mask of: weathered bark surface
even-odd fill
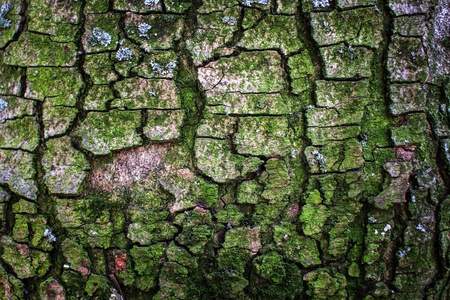
[[[444,0],[100,0],[10,0],[0,5],[0,298],[4,299],[450,299],[450,125],[450,1]]]

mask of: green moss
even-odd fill
[[[369,77],[372,75],[370,67],[372,62],[373,52],[364,47],[355,47],[350,51],[343,43],[334,46],[324,47],[320,48],[321,55],[325,63],[324,74],[325,78],[356,78]]]
[[[185,248],[177,246],[173,241],[167,246],[166,251],[166,256],[169,261],[177,262],[185,267],[190,269],[194,269],[198,267],[198,259],[197,257],[193,257]]]
[[[239,154],[248,155],[260,155],[268,157],[273,157],[287,155],[292,147],[290,140],[291,131],[289,127],[287,118],[263,117],[250,117],[248,118],[241,118],[239,122],[239,129],[235,136],[235,142],[237,151]]]
[[[26,215],[16,214],[15,217],[15,223],[13,229],[13,237],[16,242],[27,242],[28,240],[29,235],[28,222],[28,218]]]
[[[11,148],[32,151],[36,149],[38,145],[39,141],[39,136],[37,123],[34,117],[25,117],[20,119],[10,120],[6,121],[4,124],[0,124],[0,147],[7,148]]]
[[[340,273],[336,272],[332,272],[328,269],[324,268],[321,268],[308,273],[302,278],[307,281],[308,289],[306,293],[314,299],[327,299],[331,298],[336,299],[346,299],[347,297],[346,287],[347,283],[345,276]]]
[[[325,45],[335,44],[340,42],[347,41],[353,45],[364,46],[369,46],[375,48],[378,46],[382,39],[383,19],[378,16],[378,12],[371,7],[351,10],[313,13],[311,14],[312,20],[312,34],[314,39],[320,46]]]
[[[109,7],[109,1],[107,0],[92,0],[88,2],[87,2],[84,8],[84,13],[105,13],[108,11]]]
[[[306,268],[316,266],[321,264],[320,256],[316,242],[310,238],[302,236],[297,233],[295,225],[287,222],[283,222],[278,225],[274,226],[273,233],[273,238],[279,251],[286,260],[300,263]]]
[[[70,2],[63,5],[47,5],[47,3],[38,1],[31,3],[27,11],[30,21],[28,25],[28,30],[50,35],[53,41],[62,42],[66,42],[75,41],[76,35],[79,29],[79,25],[81,22],[81,10],[82,4],[77,1]]]
[[[91,261],[90,260],[87,252],[83,248],[80,244],[73,240],[69,239],[65,239],[61,245],[65,261],[70,269],[78,272],[85,277],[90,274]]]
[[[315,205],[307,204],[302,207],[302,212],[299,218],[300,222],[302,222],[302,228],[305,235],[312,236],[316,234],[321,232],[324,225],[327,219],[330,215],[330,213],[326,206],[322,205]]]
[[[255,28],[245,31],[241,40],[239,41],[238,45],[248,49],[270,49],[279,48],[285,55],[297,51],[302,48],[303,45],[299,39],[292,37],[297,35],[297,29],[295,25],[295,18],[290,16],[277,16],[267,15]]]
[[[117,150],[141,144],[142,140],[138,135],[135,129],[140,126],[140,112],[132,111],[123,111],[113,110],[113,111],[106,113],[93,112],[89,113],[84,121],[74,132],[74,136],[81,139],[81,146],[85,149],[97,155],[104,154],[108,154],[113,150]]]
[[[238,179],[246,176],[248,173],[257,171],[262,162],[260,159],[253,157],[245,157],[231,153],[227,141],[200,138],[196,140],[195,149],[195,154],[197,161],[197,167],[207,175],[212,177],[215,182],[226,182],[230,180]]]
[[[238,226],[243,218],[244,214],[240,212],[239,208],[236,205],[232,204],[227,204],[224,209],[220,210],[215,216],[216,217],[218,222],[226,224],[230,224],[232,226]]]
[[[85,59],[84,66],[86,73],[90,75],[93,84],[107,84],[111,82],[116,80],[118,76],[114,71],[114,66],[112,61],[110,57],[110,53],[94,53],[96,54],[87,55]]]
[[[104,298],[108,298],[111,294],[111,288],[109,282],[109,281],[106,276],[99,275],[95,274],[91,274],[93,275],[90,275],[88,280],[86,283],[85,290],[90,297],[95,296],[99,298],[100,299]]]
[[[59,43],[51,41],[49,36],[28,32],[26,32],[20,36],[18,41],[12,42],[8,48],[9,55],[4,57],[4,63],[10,65],[14,65],[26,67],[43,66],[73,66],[75,65],[77,49],[75,43]]]
[[[30,249],[26,244],[17,244],[8,236],[3,236],[1,239],[3,250],[2,259],[15,273],[19,279],[35,277],[41,277],[46,274],[52,265],[50,258],[48,253]]]
[[[13,204],[13,212],[16,213],[36,214],[37,212],[37,208],[36,204],[33,203],[25,200],[24,199],[20,199],[19,201]]]
[[[89,90],[84,100],[84,110],[106,110],[106,106],[108,102],[114,99],[113,93],[109,86],[103,85],[93,85]]]

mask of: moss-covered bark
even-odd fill
[[[450,97],[449,0],[120,0],[68,1],[9,0],[0,3],[0,299],[436,299],[450,299],[450,195]]]

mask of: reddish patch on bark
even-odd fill
[[[122,271],[126,270],[127,265],[126,262],[126,253],[122,252],[119,252],[115,257],[115,270],[119,272]]]
[[[21,255],[25,256],[29,256],[30,253],[29,250],[28,246],[21,244],[16,244],[16,246]]]
[[[415,153],[414,151],[416,147],[415,145],[407,145],[409,146],[401,147],[397,147],[395,148],[396,154],[397,159],[405,161],[413,161],[415,157]]]
[[[202,215],[207,215],[208,211],[207,213],[207,210],[202,207],[198,206],[193,209],[198,212]]]
[[[45,291],[48,298],[48,299],[59,300],[65,300],[64,290],[62,286],[55,280],[52,280],[48,285],[48,286]]]
[[[290,206],[287,211],[288,216],[293,217],[295,217],[299,215],[299,213],[300,209],[298,204],[293,204],[295,205]]]
[[[77,271],[80,272],[81,275],[85,277],[89,276],[90,274],[90,270],[86,267],[79,266],[81,267],[78,267]]]
[[[152,145],[129,149],[113,154],[112,162],[107,164],[94,162],[93,169],[89,176],[88,182],[90,182],[92,188],[98,190],[111,191],[119,187],[131,187],[137,183],[142,183],[149,179],[153,174],[159,170],[163,163],[163,159],[170,146],[168,145]]]
[[[7,280],[2,279],[1,282],[4,288],[4,299],[10,300],[11,299],[12,299],[11,289],[9,285],[6,281]]]

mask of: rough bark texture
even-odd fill
[[[448,0],[74,0],[10,0],[0,5],[0,299],[450,299],[450,128],[450,13]]]

